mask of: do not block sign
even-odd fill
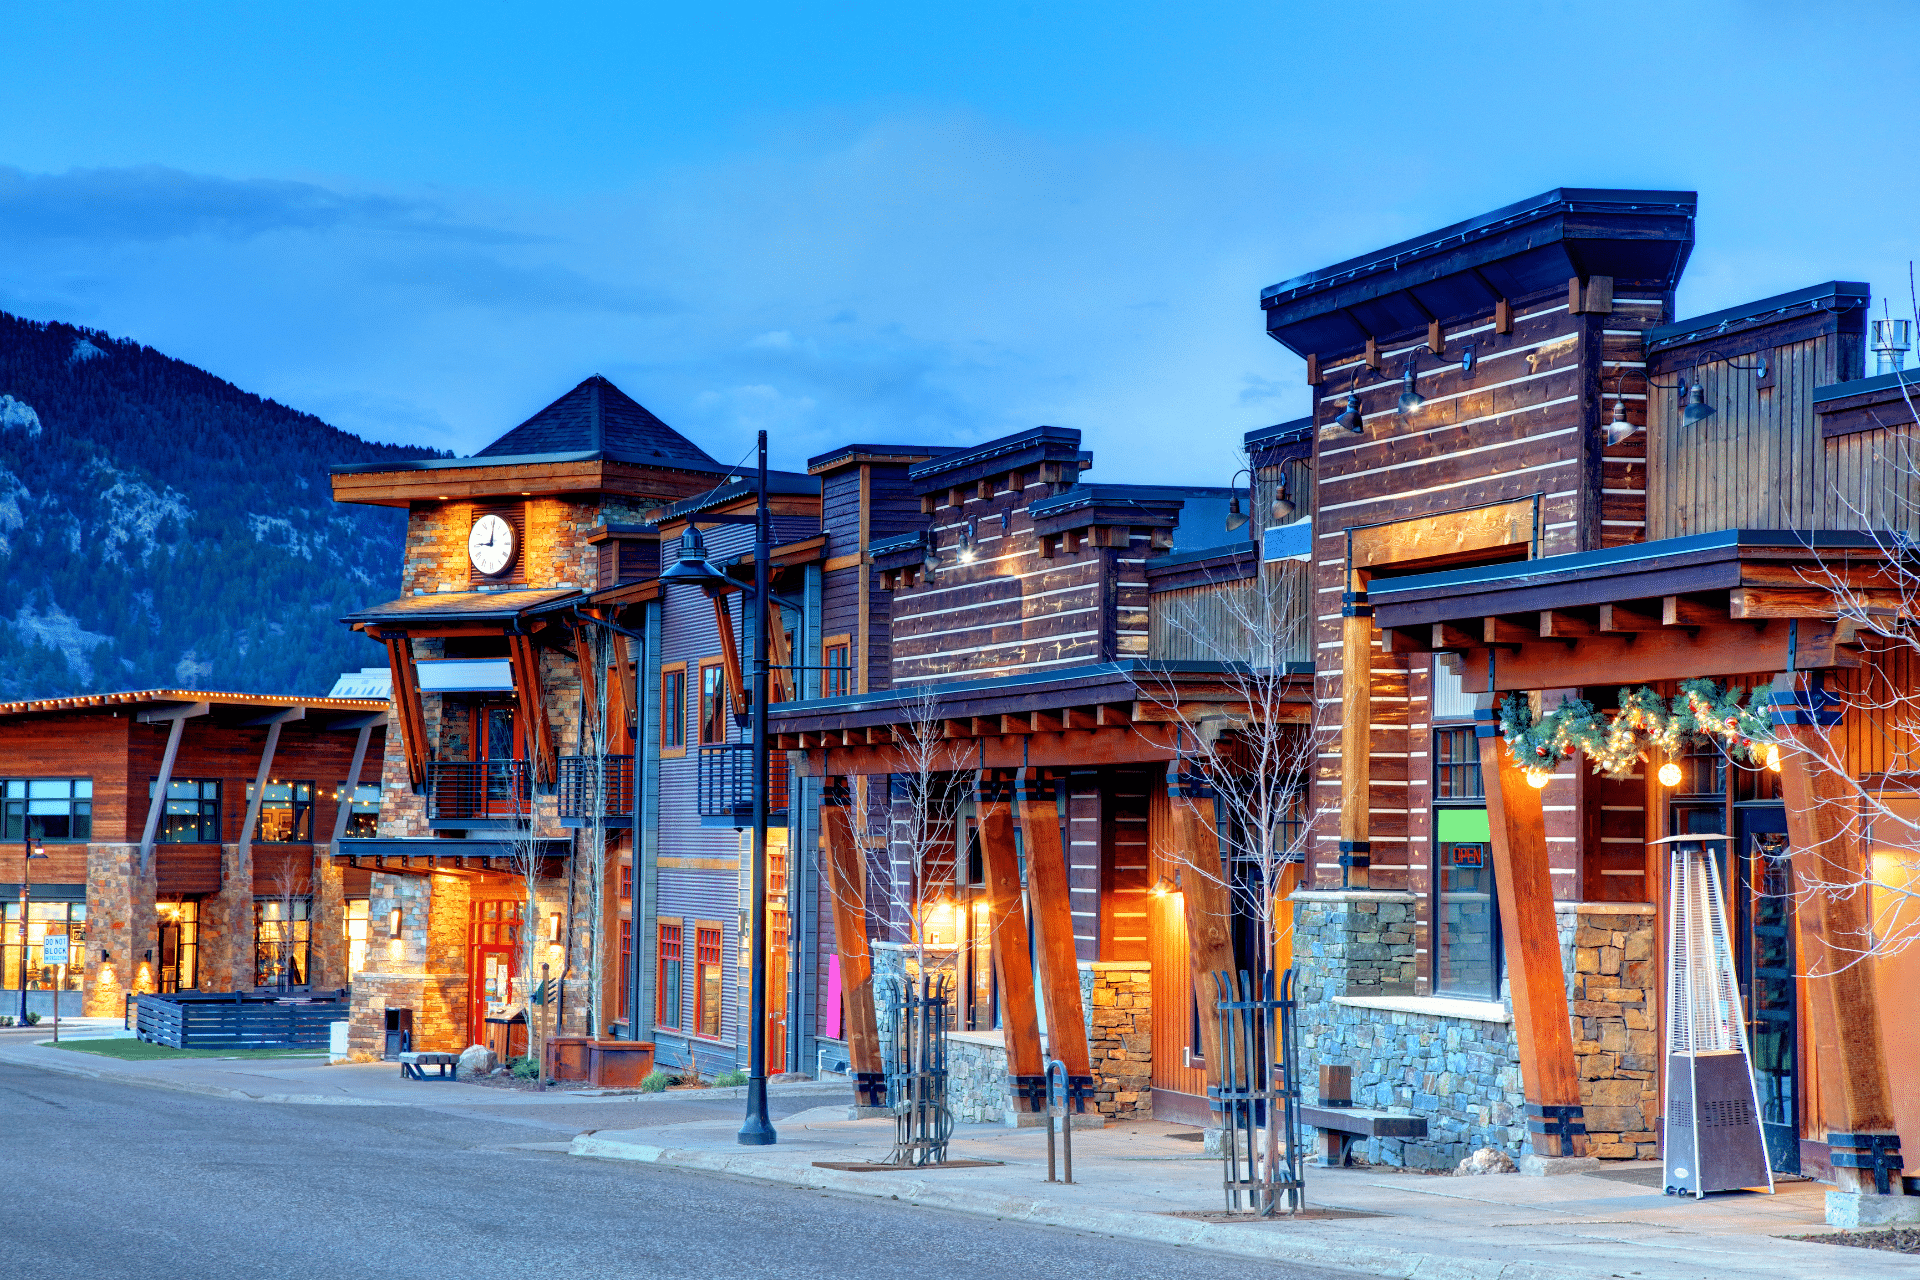
[[[70,963],[70,940],[68,934],[49,934],[44,940],[42,963],[46,965],[66,965]]]

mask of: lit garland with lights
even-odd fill
[[[1692,742],[1717,741],[1728,754],[1779,771],[1779,752],[1763,703],[1764,689],[1722,689],[1708,679],[1683,681],[1678,694],[1667,700],[1647,687],[1620,690],[1618,711],[1608,714],[1582,699],[1565,698],[1558,707],[1536,720],[1525,695],[1511,695],[1500,706],[1501,729],[1516,766],[1527,772],[1529,781],[1539,787],[1562,758],[1583,752],[1592,763],[1594,771],[1616,779],[1630,776],[1638,760],[1663,758],[1662,783],[1671,786],[1679,780],[1675,758]]]

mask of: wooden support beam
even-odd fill
[[[973,737],[973,722],[971,718],[954,718],[943,720],[942,736],[949,739],[965,739]]]
[[[1519,645],[1537,639],[1537,622],[1531,624],[1518,622],[1504,617],[1487,617],[1482,619],[1483,640],[1487,646]]]
[[[1726,597],[1713,592],[1691,595],[1675,595],[1662,597],[1662,623],[1667,626],[1695,626],[1721,624],[1730,620]]]
[[[1031,728],[1034,733],[1053,732],[1062,732],[1064,727],[1062,715],[1058,712],[1048,711],[1036,711],[1031,713]]]
[[[1174,858],[1179,865],[1178,878],[1187,933],[1192,989],[1202,1011],[1199,1021],[1202,1054],[1210,1087],[1219,1085],[1221,1060],[1216,1019],[1206,1015],[1217,990],[1213,973],[1237,971],[1232,934],[1232,904],[1220,852],[1212,791],[1199,777],[1181,775],[1181,761],[1169,762],[1165,779],[1169,794]]]
[[[1069,1076],[1091,1076],[1084,1007],[1082,1003],[1066,854],[1055,791],[1062,781],[1047,779],[1040,769],[1021,769],[1017,779],[1019,817],[1027,875],[1028,898],[1036,933],[1035,953],[1047,1012],[1048,1046],[1052,1056],[1062,1062]]]
[[[1033,732],[1032,719],[1027,713],[1013,713],[999,716],[999,734],[1004,735],[1027,734]]]
[[[970,736],[977,737],[996,737],[1000,735],[1000,716],[975,716],[970,719]]]
[[[872,967],[866,930],[865,873],[862,855],[853,833],[845,786],[829,786],[820,810],[836,950],[839,956],[850,1069],[858,1076],[864,1074],[876,1081],[883,1070],[872,985]],[[879,1098],[855,1096],[859,1104],[881,1105]]]
[[[1096,724],[1101,727],[1111,727],[1131,724],[1135,718],[1132,703],[1102,704],[1096,710]]]
[[[1498,734],[1477,738],[1488,810],[1495,881],[1524,1092],[1529,1108],[1572,1109],[1571,1118],[1578,1119],[1581,1105],[1580,1082],[1571,1036],[1568,999],[1560,952],[1540,790],[1529,787]],[[1585,1150],[1585,1138],[1536,1132],[1531,1135],[1535,1153],[1548,1156],[1581,1155]],[[1493,697],[1482,697],[1483,709],[1476,713],[1476,729],[1498,725]]]
[[[1498,334],[1511,334],[1513,329],[1513,313],[1512,304],[1504,298],[1495,300],[1494,309],[1494,331]]]
[[[1593,636],[1598,633],[1597,621],[1591,610],[1547,610],[1538,614],[1538,631],[1541,638],[1558,639],[1576,639]]]
[[[1377,339],[1368,336],[1365,343],[1364,362],[1367,368],[1378,371],[1382,367],[1380,354]]]
[[[607,674],[609,733],[609,752],[618,755],[634,755],[637,732],[637,687],[638,673],[633,669],[627,637],[616,633],[611,638],[611,666]]]
[[[1818,587],[1783,588],[1742,586],[1729,591],[1729,614],[1735,620],[1752,620],[1776,618],[1835,618],[1845,603],[1834,592]],[[1896,614],[1904,611],[1905,603],[1902,591],[1886,589],[1856,589],[1850,593],[1853,604],[1872,613]]]
[[[1383,628],[1383,643],[1387,652],[1401,654],[1434,652],[1431,627]]]
[[[357,732],[355,746],[342,792],[336,806],[336,818],[329,846],[337,855],[352,813],[354,797],[364,763],[372,729],[372,725],[364,725]],[[164,786],[158,789],[159,794],[164,794]]]
[[[1659,630],[1666,625],[1658,611],[1649,610],[1630,604],[1602,604],[1599,608],[1599,632],[1617,633]]]
[[[1458,651],[1485,647],[1486,642],[1477,631],[1451,623],[1434,623],[1431,628],[1431,648],[1435,651]]]
[[[1370,848],[1371,708],[1373,620],[1364,605],[1349,610],[1350,616],[1343,616],[1342,649],[1342,676],[1340,853],[1349,862],[1347,887],[1367,888]],[[1356,595],[1364,588],[1353,588]]]
[[[770,659],[769,666],[770,683],[769,702],[785,702],[795,700],[795,676],[792,652],[783,622],[784,610],[776,606],[768,610],[767,652]]]
[[[1495,666],[1495,688],[1499,692],[1648,682],[1689,678],[1703,671],[1731,672],[1787,668],[1790,658],[1796,670],[1860,666],[1862,661],[1851,629],[1836,622],[1804,619],[1747,622],[1592,637],[1570,646],[1556,641],[1540,641],[1501,655]],[[1468,659],[1475,671],[1486,671],[1485,647]]]
[[[713,596],[712,601],[730,702],[735,716],[747,713],[747,693],[739,645],[733,625],[729,605],[730,595]]]
[[[1311,386],[1319,386],[1323,379],[1318,355],[1310,352],[1306,357],[1307,368],[1306,375],[1306,383]]]
[[[894,736],[892,728],[883,727],[870,727],[865,732],[865,741],[867,745],[886,745],[894,742]]]
[[[538,653],[533,646],[531,637],[521,634],[508,635],[509,655],[524,732],[532,736],[535,776],[544,785],[553,785],[557,777],[557,760]]]
[[[1063,713],[1066,728],[1073,730],[1089,730],[1097,727],[1093,708],[1066,708]]]
[[[1436,319],[1428,321],[1427,336],[1427,346],[1430,353],[1436,356],[1444,355],[1445,349],[1445,340],[1441,322]]]
[[[586,624],[573,628],[573,645],[582,700],[588,716],[598,716],[598,677],[595,666],[593,639]],[[587,725],[583,722],[579,739],[579,749],[584,755],[590,751],[587,740]],[[611,743],[612,734],[609,727],[607,749],[610,754],[613,749]],[[609,712],[611,712],[611,690],[609,690]]]
[[[412,655],[410,637],[402,634],[384,639],[389,655],[393,701],[400,729],[410,785],[418,792],[427,784],[427,764],[432,755],[428,741],[420,692]]]
[[[1856,785],[1835,768],[1834,754],[1846,751],[1839,736],[1816,724],[1777,724],[1783,789],[1793,864],[1803,884],[1844,886],[1804,895],[1797,902],[1796,913],[1827,1131],[1838,1134],[1890,1134],[1896,1125],[1876,983],[1877,965],[1861,954],[1865,940],[1874,936],[1873,871],[1855,820],[1859,800]],[[1838,1167],[1832,1171],[1839,1191],[1875,1192],[1871,1171]],[[1777,675],[1775,693],[1795,692],[1804,702],[1815,683],[1806,672]],[[1815,719],[1803,711],[1776,719]]]
[[[1019,860],[1013,833],[1013,790],[1010,784],[984,775],[976,775],[975,801],[989,901],[989,927],[1010,1076],[1035,1077],[1043,1071],[1031,946],[1022,901]]]

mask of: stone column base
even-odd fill
[[[1849,1192],[1832,1190],[1825,1194],[1825,1220],[1830,1227],[1857,1228],[1920,1223],[1920,1197]]]
[[[848,1120],[859,1120],[873,1118],[890,1118],[893,1114],[892,1109],[884,1106],[854,1105],[849,1107]]]

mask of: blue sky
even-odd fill
[[[765,426],[781,466],[852,440],[969,442],[1043,422],[1085,430],[1102,479],[1223,482],[1242,431],[1305,412],[1301,363],[1264,336],[1256,298],[1263,285],[1562,184],[1698,189],[1698,243],[1679,300],[1686,315],[1833,278],[1866,280],[1900,312],[1916,247],[1912,130],[1920,6],[1767,3],[1409,4],[528,5],[15,4],[0,12],[0,308],[134,337],[355,432],[472,452],[590,373],[604,373],[719,458],[738,457]]]

